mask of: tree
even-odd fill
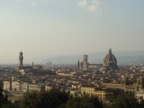
[[[29,92],[25,94],[21,102],[21,108],[56,108],[63,104],[63,103],[67,102],[68,98],[68,95],[64,92],[63,92],[58,89],[52,89],[51,91],[47,92],[48,91],[36,92]]]
[[[111,100],[110,104],[107,105],[106,108],[139,108],[139,104],[137,100],[134,96],[131,96],[127,94],[121,94],[123,95],[119,95],[112,99]]]
[[[92,96],[84,95],[80,97],[78,96],[76,97],[70,96],[66,104],[60,107],[61,108],[103,108],[102,103],[97,99],[99,98]]]
[[[7,96],[4,96],[2,92],[3,92],[2,88],[0,88],[0,107],[4,106],[2,105],[8,103]]]

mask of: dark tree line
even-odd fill
[[[94,96],[91,97],[87,95],[84,95],[80,97],[74,97],[70,96],[67,102],[62,106],[59,108],[103,108],[102,104],[98,99],[97,97],[92,97]]]
[[[34,92],[26,93],[20,103],[20,107],[23,108],[56,108],[63,104],[67,102],[68,98],[68,95],[64,92],[62,92],[58,89],[52,89],[52,90],[48,92],[44,91],[40,92]]]
[[[128,94],[123,93],[119,95],[117,95],[112,98],[110,98],[109,103],[106,104],[99,101],[97,97],[93,96],[84,95],[82,96],[70,96],[69,93],[65,93],[64,91],[60,91],[59,89],[53,89],[49,91],[33,92],[29,92],[25,94],[24,95],[22,99],[19,103],[13,104],[8,102],[6,98],[6,97],[3,96],[2,91],[0,94],[0,108],[144,108],[144,101],[140,101],[142,102],[140,103],[136,100],[134,96],[126,95]]]
[[[93,96],[91,97],[86,95],[79,97],[81,96],[72,97],[74,96],[67,95],[70,93],[66,93],[63,91],[58,90],[60,89],[52,89],[52,90],[48,92],[44,91],[40,92],[36,92],[26,93],[20,103],[20,108],[103,108],[101,101],[100,103],[97,97],[93,97]]]

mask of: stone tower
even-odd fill
[[[84,55],[83,58],[83,71],[88,71],[88,55]]]
[[[80,64],[78,59],[78,62],[77,67],[79,71],[80,69]]]
[[[19,66],[22,67],[23,67],[23,52],[20,52],[19,57]]]

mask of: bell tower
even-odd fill
[[[83,71],[88,71],[88,55],[83,55]]]
[[[20,52],[19,57],[19,66],[22,67],[23,67],[23,52]]]

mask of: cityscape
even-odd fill
[[[1,0],[0,3],[0,77],[0,108],[144,108],[144,41],[144,0]]]
[[[108,54],[107,53],[103,60],[103,64],[90,64],[88,61],[88,55],[83,55],[83,61],[79,61],[73,65],[66,64],[64,65],[55,65],[51,63],[49,63],[45,65],[37,65],[33,63],[30,65],[25,65],[23,61],[24,60],[24,56],[23,52],[19,52],[19,65],[15,67],[6,67],[8,66],[1,67],[1,79],[3,87],[4,93],[8,95],[8,99],[12,102],[20,101],[18,100],[21,98],[24,93],[32,91],[40,91],[44,90],[48,91],[52,89],[53,87],[57,87],[64,90],[74,96],[76,95],[80,95],[84,94],[93,95],[97,96],[102,102],[106,102],[111,98],[113,97],[114,93],[115,90],[119,90],[135,96],[141,102],[144,98],[144,65],[130,65],[118,66],[117,63],[118,62],[115,56],[112,52],[112,49],[109,49]]]

